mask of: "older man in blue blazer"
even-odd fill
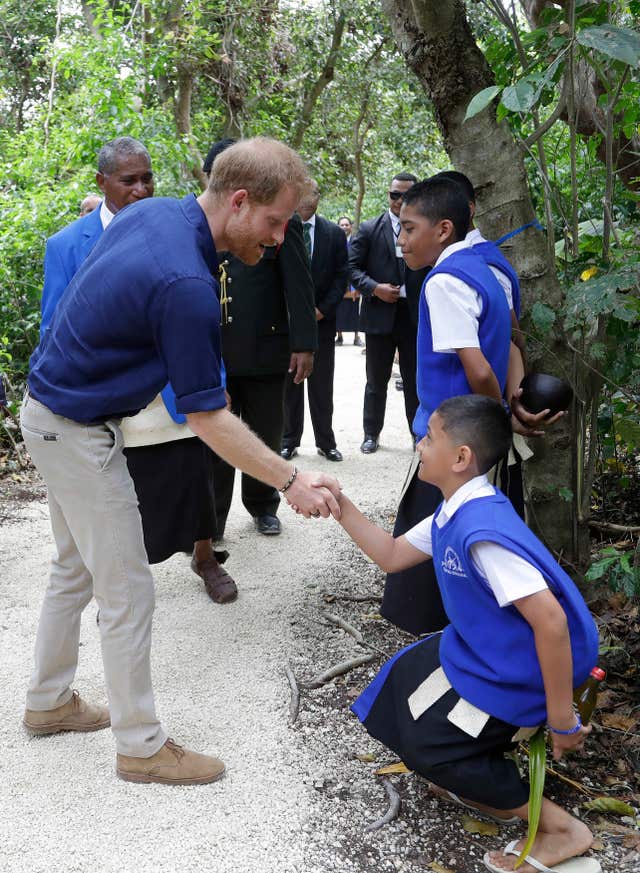
[[[99,151],[96,181],[104,197],[100,207],[73,222],[47,240],[44,264],[44,282],[41,306],[42,315],[40,333],[42,337],[50,323],[57,305],[64,291],[116,213],[127,205],[152,196],[154,191],[154,182],[150,156],[144,145],[131,137],[123,136],[106,143]]]

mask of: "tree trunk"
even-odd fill
[[[477,191],[477,221],[483,234],[492,240],[533,221],[534,214],[521,151],[505,123],[498,123],[493,104],[467,122],[463,121],[468,103],[476,93],[494,83],[493,75],[472,34],[462,0],[382,0],[399,48],[431,100],[447,151],[454,166],[472,179]],[[546,438],[535,443],[535,458],[527,463],[526,480],[530,524],[553,550],[576,562],[579,558],[579,545],[573,535],[569,504],[558,495],[561,487],[574,486],[572,471],[572,441],[569,423],[561,422],[550,429]],[[520,276],[524,309],[528,313],[535,302],[540,301],[558,311],[563,295],[543,233],[532,228],[515,236],[504,249]],[[547,348],[530,346],[529,357],[537,369],[571,378],[572,357],[561,335],[549,336]]]
[[[301,113],[291,136],[291,147],[297,150],[301,147],[306,130],[309,124],[319,97],[327,86],[334,79],[335,66],[340,50],[346,19],[345,13],[341,12],[335,19],[331,45],[320,74],[309,90],[305,94]]]
[[[180,134],[187,138],[192,159],[188,166],[188,171],[198,182],[202,190],[206,189],[208,182],[206,175],[202,169],[203,159],[193,141],[191,125],[191,102],[193,87],[193,72],[185,67],[179,67],[177,75],[177,96],[174,113],[177,129]]]

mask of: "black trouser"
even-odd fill
[[[280,451],[283,423],[283,390],[285,374],[280,374],[257,377],[234,376],[227,373],[227,390],[231,397],[232,411],[237,415],[274,451]],[[280,500],[277,489],[242,473],[242,502],[251,516],[276,515]],[[235,468],[215,455],[214,476],[218,540],[223,536],[233,494]]]
[[[318,324],[318,349],[315,355],[313,372],[307,380],[310,413],[317,447],[326,451],[337,447],[332,427],[333,407],[333,392],[335,357],[335,320],[321,320]],[[282,447],[294,448],[300,445],[304,424],[304,383],[295,384],[290,374],[285,381],[285,408],[284,431]]]
[[[411,319],[408,304],[402,297],[397,303],[393,331],[389,334],[366,334],[366,372],[367,380],[364,397],[363,428],[365,434],[376,437],[381,433],[384,423],[388,383],[390,379],[396,348],[399,354],[399,362],[404,391],[405,410],[410,432],[418,403],[416,384],[417,356],[416,348],[417,330]]]
[[[442,630],[449,622],[445,612],[432,560],[427,561],[409,569],[387,575],[380,614],[397,626],[415,635]],[[408,487],[402,497],[398,508],[393,535],[397,538],[421,521],[433,514],[443,499],[441,492],[433,485],[419,480],[416,470]]]

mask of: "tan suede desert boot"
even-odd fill
[[[168,739],[158,752],[148,758],[133,757],[117,754],[117,776],[123,780],[142,783],[158,783],[174,785],[206,784],[218,780],[225,773],[225,767],[222,761],[214,757],[194,752],[177,745],[173,740]]]
[[[108,707],[88,704],[80,696],[78,692],[74,690],[68,702],[52,710],[45,711],[25,710],[23,724],[29,732],[35,735],[52,734],[65,731],[91,732],[109,727],[110,721]]]

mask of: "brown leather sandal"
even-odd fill
[[[198,562],[192,557],[191,568],[203,581],[208,595],[215,603],[222,604],[232,602],[237,598],[238,590],[235,582],[229,574],[220,564],[216,558],[212,558]]]

